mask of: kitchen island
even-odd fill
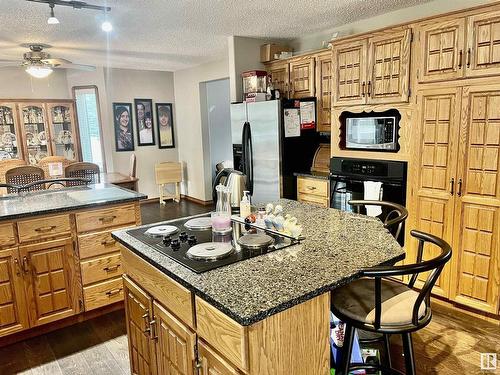
[[[378,219],[287,200],[279,200],[285,212],[294,215],[304,227],[305,240],[296,245],[200,274],[196,274],[130,235],[125,231],[114,232],[112,236],[123,245],[122,256],[125,272],[125,295],[131,364],[134,372],[145,374],[155,369],[160,373],[167,373],[174,368],[181,374],[193,374],[195,367],[202,368],[202,373],[241,374],[327,374],[329,370],[329,321],[330,291],[358,277],[360,269],[397,261],[405,258],[403,250]]]
[[[0,345],[26,338],[106,312],[115,307],[123,300],[122,271],[118,244],[111,237],[111,231],[141,224],[139,200],[147,197],[145,195],[107,184],[98,184],[86,186],[28,192],[0,197]]]

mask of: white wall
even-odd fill
[[[0,69],[0,99],[69,99],[71,96],[67,88],[66,73],[66,69],[54,69],[53,73],[46,78],[42,79],[33,78],[21,68],[12,67],[14,68],[4,68]]]
[[[301,37],[294,40],[289,43],[294,50],[294,54],[325,47],[322,44],[323,41],[329,42],[333,33],[338,32],[342,36],[366,32],[377,29],[384,28],[389,26],[412,21],[431,16],[448,12],[496,2],[496,0],[437,0],[407,8],[385,13],[385,14],[337,27]]]
[[[113,122],[111,108],[112,102],[129,102],[133,104],[135,98],[153,99],[153,113],[155,109],[155,103],[161,102],[174,103],[174,86],[173,72],[131,70],[127,69],[108,69],[104,71],[107,94],[107,119],[103,121],[103,128],[107,128],[105,132],[113,134]],[[137,158],[137,176],[139,180],[139,191],[146,194],[151,198],[159,196],[154,174],[154,164],[158,162],[178,160],[178,148],[158,149],[158,137],[156,126],[156,116],[154,112],[154,128],[156,145],[150,146],[137,146],[138,136],[136,126],[135,111],[133,115],[135,151]],[[111,150],[114,171],[127,174],[129,170],[129,160],[132,152],[115,152],[114,134],[111,141],[106,143],[105,149],[108,154]],[[174,129],[175,143],[177,146],[179,124],[174,119]],[[173,109],[175,115],[176,110],[175,103]]]
[[[184,181],[181,188],[182,193],[201,200],[206,201],[211,200],[211,189],[207,189],[205,185],[205,173],[204,158],[208,154],[208,150],[203,147],[202,136],[202,126],[200,92],[200,83],[220,79],[227,78],[229,74],[228,58],[200,65],[195,67],[174,72],[175,98],[175,128],[177,132],[177,136],[179,152],[179,160],[183,162],[185,166],[184,175]]]

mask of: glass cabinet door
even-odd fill
[[[19,142],[19,137],[17,125],[17,116],[14,104],[0,103],[0,160],[22,158],[21,145]]]
[[[57,104],[48,104],[48,110],[51,127],[51,132],[52,152],[54,156],[62,156],[69,160],[77,160],[76,136],[75,131],[73,111],[73,106],[67,103],[63,104],[55,103]]]
[[[43,158],[50,155],[48,129],[45,118],[45,112],[42,104],[25,104],[21,106],[23,129],[25,138],[27,154],[27,162],[31,165],[35,165]]]

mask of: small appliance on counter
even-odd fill
[[[243,82],[243,97],[244,101],[249,102],[257,102],[266,100],[267,90],[268,75],[266,71],[254,70],[246,71],[241,74]]]
[[[225,187],[230,195],[229,199],[232,211],[235,212],[239,211],[240,203],[241,199],[244,194],[244,191],[247,191],[247,176],[241,172],[237,170],[229,168],[224,168],[217,174],[214,180],[213,185],[213,197],[214,203],[218,203],[217,187],[220,183]]]

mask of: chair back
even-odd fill
[[[64,171],[66,167],[75,162],[69,160],[62,156],[48,156],[43,158],[38,162],[38,166],[44,170],[45,176],[48,179],[53,178],[64,177]],[[51,168],[53,164],[61,164],[54,167],[60,167],[61,171],[61,174],[50,174],[51,170],[53,171],[59,168]]]
[[[408,216],[408,211],[404,206],[391,202],[386,201],[370,200],[350,200],[348,204],[354,206],[357,213],[361,213],[361,207],[372,206],[381,206],[382,210],[384,227],[393,235],[396,240],[399,238],[402,228],[404,222]]]
[[[4,183],[6,182],[5,175],[8,170],[14,168],[14,167],[23,166],[27,165],[26,161],[25,161],[21,159],[8,159],[6,160],[1,160],[0,163],[0,183]]]
[[[129,177],[135,178],[136,176],[136,157],[135,153],[132,153],[130,157],[129,166]]]
[[[5,174],[5,182],[9,184],[16,185],[24,185],[32,183],[37,181],[44,180],[44,172],[41,168],[34,166],[20,166],[9,169]],[[29,191],[40,190],[45,190],[45,184],[38,184],[31,186],[25,190]],[[7,188],[8,193],[13,193],[18,190],[11,188]]]
[[[70,178],[81,178],[90,179],[92,183],[100,183],[100,170],[99,166],[93,163],[85,162],[77,162],[69,165],[65,168],[65,177]],[[68,186],[75,186],[84,185],[87,183],[80,181],[67,181],[66,184]]]

